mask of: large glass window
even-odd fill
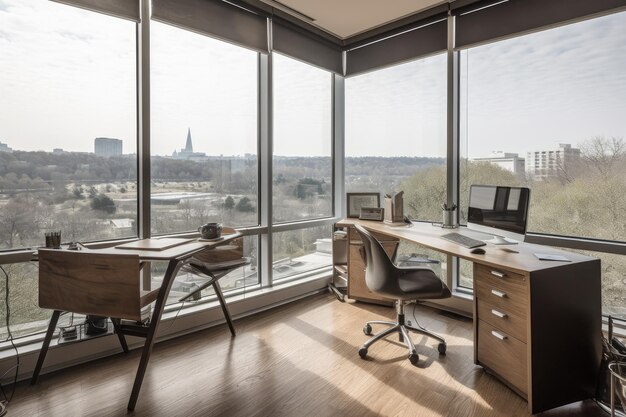
[[[132,22],[44,0],[5,0],[0,6],[0,143],[0,250],[43,245],[45,232],[62,231],[62,241],[85,241],[136,236],[137,201],[136,184],[136,25]],[[45,326],[49,313],[37,307],[37,268],[28,264],[5,265],[11,284],[12,325],[14,334],[23,334]]]
[[[403,190],[405,214],[419,220],[441,220],[441,205],[446,199],[446,55],[439,55],[346,79],[346,113],[345,174],[347,192],[378,192],[384,194]]]
[[[460,194],[461,220],[465,221],[470,184],[522,185],[532,188],[528,230],[533,232],[621,241],[626,241],[626,225],[623,219],[626,208],[626,141],[626,74],[623,70],[626,64],[626,12],[611,15],[461,51],[461,112],[462,156]],[[623,263],[608,255],[602,257],[604,305],[610,307],[626,297],[626,286],[622,280],[626,273]]]
[[[329,267],[332,262],[332,253],[331,226],[319,226],[288,231],[273,233],[273,259],[272,274],[274,282],[281,279],[292,278],[298,276],[304,276],[320,269]]]
[[[155,234],[196,230],[202,223],[218,221],[231,226],[258,225],[258,213],[257,56],[256,52],[158,22],[151,22],[151,119],[152,123],[151,154],[152,193],[151,200],[152,229]]]
[[[273,202],[273,222],[282,222],[332,216],[332,77],[330,73],[287,57],[274,53],[273,58]]]

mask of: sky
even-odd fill
[[[577,144],[596,135],[626,137],[626,12],[623,12],[461,51],[461,94],[462,149],[470,157],[487,156],[493,151],[526,153],[563,143]],[[135,23],[44,0],[0,0],[0,141],[15,149],[50,151],[54,148],[92,153],[94,137],[112,137],[124,140],[124,153],[135,153],[136,105]],[[183,147],[190,127],[195,151],[216,155],[240,155],[257,152],[257,69],[256,52],[153,21],[151,33],[151,89],[152,153],[165,156]],[[445,156],[446,78],[445,54],[441,54],[346,79],[346,156]],[[330,155],[331,121],[331,74],[275,53],[274,64],[274,149],[276,155]]]

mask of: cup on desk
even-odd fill
[[[222,232],[222,225],[219,223],[208,223],[199,227],[198,231],[203,239],[216,239],[220,237]]]
[[[46,248],[50,248],[59,249],[61,246],[61,232],[59,231],[57,232],[46,232],[45,235],[45,246]]]

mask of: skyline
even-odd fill
[[[626,11],[477,47],[461,51],[461,148],[470,158],[490,155],[492,151],[516,152],[522,156],[529,150],[551,148],[559,143],[578,144],[595,136],[626,137],[626,127],[621,116],[626,113],[626,51]],[[0,0],[0,141],[15,149],[50,151],[54,148],[87,152],[93,150],[93,138],[102,136],[123,139],[125,154],[136,153],[135,23],[44,0]],[[213,155],[240,155],[257,152],[257,52],[156,22],[152,22],[151,110],[153,155],[169,155],[181,146],[178,138],[191,126],[196,150]],[[444,53],[346,79],[346,155],[445,157],[446,69]],[[331,85],[329,72],[274,54],[274,151],[285,156],[330,155],[332,132]]]

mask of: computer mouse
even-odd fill
[[[470,253],[475,254],[481,254],[481,255],[486,253],[485,249],[479,247],[471,250]]]

